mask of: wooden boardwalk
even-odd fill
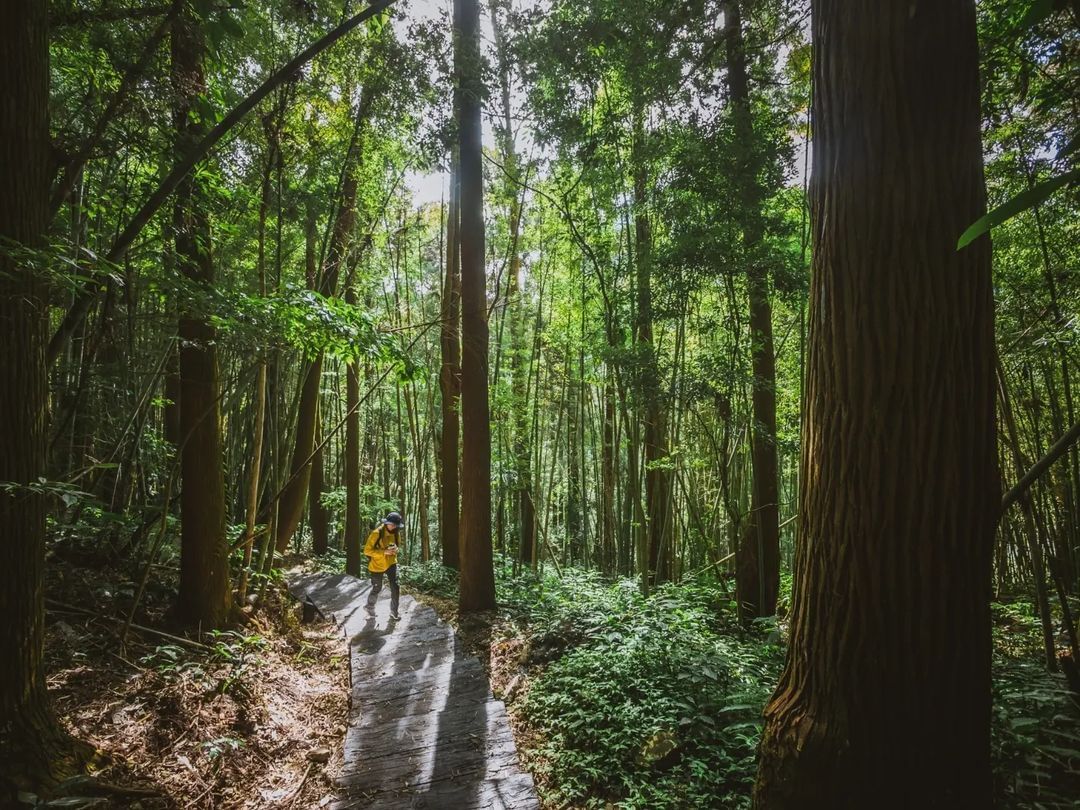
[[[520,768],[504,704],[493,698],[484,670],[477,658],[466,656],[460,649],[453,629],[441,621],[434,611],[404,594],[401,599],[399,622],[389,619],[389,587],[380,593],[374,617],[364,610],[370,582],[341,574],[300,574],[288,577],[289,590],[300,600],[310,600],[322,614],[341,625],[350,646],[350,717],[345,743],[343,774],[338,778],[339,800],[330,808],[369,808],[373,810],[540,810],[532,777]]]

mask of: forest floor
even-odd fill
[[[595,807],[598,800],[625,808],[746,807],[753,778],[761,707],[774,685],[782,658],[783,625],[743,633],[733,625],[723,586],[700,582],[668,587],[643,600],[633,582],[605,582],[592,573],[572,571],[537,579],[500,570],[500,610],[461,617],[452,571],[419,564],[404,571],[404,588],[454,627],[467,653],[483,662],[495,697],[505,701],[522,767],[532,772],[545,809]],[[319,808],[334,799],[348,712],[348,662],[340,631],[330,622],[301,625],[298,606],[277,583],[267,588],[267,603],[238,630],[204,636],[197,646],[132,627],[123,646],[118,638],[137,589],[137,574],[54,548],[48,569],[46,660],[49,689],[57,712],[71,733],[98,749],[94,777],[123,790],[88,806],[158,808]],[[1077,714],[1061,676],[1047,674],[1039,659],[1039,630],[1029,602],[1023,600],[994,603],[994,774],[998,804],[1004,808],[1073,808],[1080,793],[1080,737]],[[164,565],[154,575],[135,615],[135,624],[169,634],[167,612],[176,588],[176,571]],[[327,558],[316,565],[339,572],[340,560]],[[661,682],[678,687],[657,691],[647,685]]]
[[[329,622],[300,626],[297,605],[288,603],[279,584],[267,587],[267,603],[238,630],[204,636],[200,647],[132,629],[123,646],[118,639],[136,588],[128,572],[65,559],[51,564],[47,593],[46,674],[55,709],[70,733],[98,749],[93,775],[102,783],[120,788],[94,803],[79,806],[146,808],[311,808],[323,806],[333,798],[332,779],[340,769],[348,699],[348,662],[339,630]],[[145,596],[135,618],[136,624],[168,632],[166,614],[175,586],[175,574],[165,568]],[[90,791],[72,788],[72,793],[83,795]]]

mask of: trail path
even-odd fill
[[[301,601],[309,599],[325,617],[332,618],[342,627],[350,648],[350,712],[345,744],[343,773],[337,782],[341,798],[330,808],[365,808],[369,810],[540,810],[532,778],[520,768],[504,704],[492,696],[484,669],[476,658],[463,654],[452,628],[442,622],[431,608],[419,605],[411,596],[402,595],[399,622],[389,619],[389,593],[380,594],[374,617],[367,614],[364,605],[371,582],[340,574],[297,574],[288,576],[289,590]]]

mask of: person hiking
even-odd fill
[[[369,558],[368,568],[372,583],[366,606],[368,615],[374,614],[376,601],[382,588],[384,573],[389,581],[391,598],[390,617],[395,620],[401,619],[398,612],[400,592],[397,571],[397,558],[399,551],[398,536],[403,529],[403,520],[399,512],[390,512],[368,536],[362,553]]]

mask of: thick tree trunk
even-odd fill
[[[758,180],[758,160],[754,158],[756,152],[738,0],[725,4],[729,91],[733,108],[736,139],[740,160],[738,181],[743,220],[743,240],[747,258],[747,286],[749,302],[753,380],[752,385],[753,428],[751,438],[752,483],[750,512],[737,549],[737,599],[741,620],[774,615],[779,591],[779,529],[777,451],[775,443],[776,423],[775,364],[768,275],[759,254],[762,240],[761,208],[763,196]]]
[[[443,565],[457,569],[459,565],[459,535],[460,503],[459,499],[460,379],[460,291],[458,227],[459,196],[458,189],[459,172],[455,157],[451,170],[450,193],[446,237],[447,255],[441,305],[441,359],[440,380],[441,402],[439,523]]]
[[[496,607],[491,529],[491,451],[488,388],[488,332],[484,243],[481,106],[483,90],[479,44],[479,0],[454,0],[454,14],[460,181],[460,236],[462,323],[461,405],[462,409],[462,456],[460,554],[461,565],[459,606],[462,611],[484,610]]]
[[[999,489],[995,438],[992,293],[988,238],[957,252],[957,236],[985,210],[980,128],[978,64],[974,4],[969,0],[915,5],[897,0],[867,5],[818,0],[813,4],[814,86],[813,265],[800,510],[802,520],[788,661],[767,709],[755,798],[757,808],[927,808],[990,807],[990,611],[991,559]]]
[[[228,619],[231,606],[228,548],[225,532],[225,503],[218,374],[215,331],[204,313],[182,311],[179,320],[179,344],[182,544],[177,616],[181,622],[206,630],[223,626]],[[201,137],[205,126],[190,115],[195,99],[206,90],[203,65],[205,49],[201,31],[192,11],[185,8],[173,23],[171,46],[177,156],[186,154]],[[196,172],[186,177],[177,187],[174,211],[177,268],[193,283],[211,288],[214,282],[210,225]]]
[[[44,495],[24,488],[45,475],[47,389],[45,355],[48,308],[47,286],[30,265],[20,265],[8,251],[0,250],[0,445],[0,480],[15,485],[13,491],[0,490],[0,581],[5,597],[5,615],[0,627],[0,803],[14,802],[14,788],[40,792],[71,773],[80,764],[72,758],[73,746],[60,729],[49,706],[42,662],[44,631],[43,587],[47,504]],[[4,103],[0,105],[0,241],[36,249],[42,242],[49,193],[48,64],[47,4],[42,0],[11,0],[0,12],[0,75],[5,76]]]

